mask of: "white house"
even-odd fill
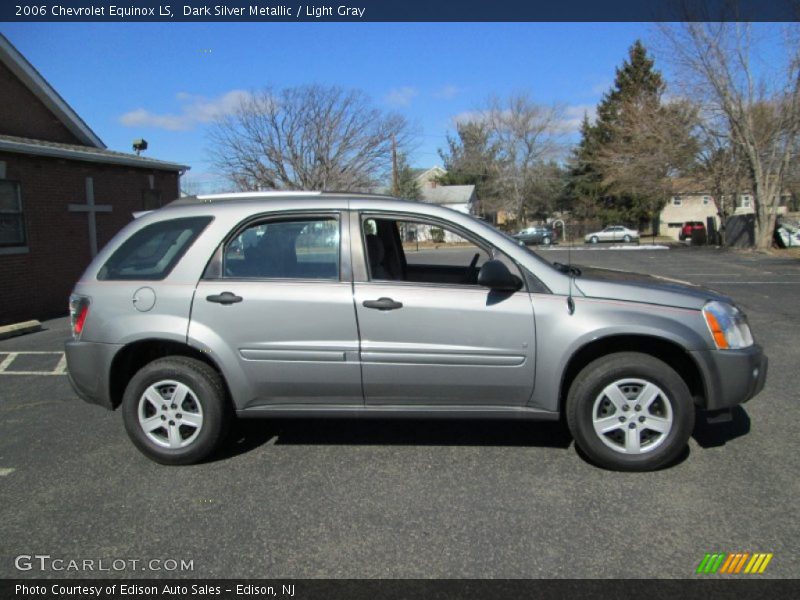
[[[467,214],[474,214],[476,210],[478,201],[474,185],[442,185],[438,183],[437,178],[445,175],[447,171],[441,167],[435,166],[417,175],[416,179],[420,187],[423,202],[441,205]]]

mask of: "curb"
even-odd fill
[[[37,319],[23,322],[8,325],[0,326],[0,340],[1,340],[42,330],[41,324]]]

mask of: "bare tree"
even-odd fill
[[[629,199],[631,205],[626,209],[629,216],[638,220],[641,226],[652,221],[672,194],[674,179],[685,174],[694,166],[698,150],[698,144],[695,134],[697,123],[697,109],[690,102],[678,100],[662,104],[659,95],[635,97],[620,104],[616,121],[610,125],[609,141],[599,147],[594,158],[594,169],[602,175],[601,185],[611,194]]]
[[[678,68],[681,80],[686,84],[687,92],[703,104],[703,117],[714,124],[714,128],[728,138],[735,154],[740,156],[746,167],[755,206],[757,247],[764,249],[770,247],[779,201],[790,162],[797,154],[798,137],[800,133],[800,46],[798,23],[786,24],[783,64],[769,65],[761,61],[756,69],[756,48],[752,25],[734,22],[712,23],[687,22],[677,25],[662,25],[661,30],[670,57]]]
[[[513,210],[519,224],[525,220],[526,205],[532,198],[530,191],[536,188],[537,180],[549,171],[543,168],[544,164],[558,155],[561,148],[563,110],[555,105],[548,106],[534,103],[527,94],[516,94],[504,100],[495,97],[490,99],[486,110],[482,113],[497,148],[497,158],[500,168],[500,183],[507,199],[507,207]]]
[[[359,91],[316,85],[309,85],[278,90],[267,89],[244,98],[234,112],[217,120],[210,129],[211,155],[216,167],[241,190],[273,189],[363,191],[374,189],[390,170],[393,136],[402,149],[410,140],[409,126],[402,116],[385,112],[371,105],[366,95]]]
[[[698,131],[699,152],[697,164],[693,176],[697,184],[711,194],[721,226],[719,233],[719,245],[725,245],[725,224],[728,218],[735,210],[735,199],[751,188],[745,163],[737,153],[737,147],[732,144],[725,133],[715,130],[709,120],[700,120]]]

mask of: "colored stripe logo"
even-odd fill
[[[696,574],[763,574],[769,563],[773,557],[773,553],[757,553],[740,552],[736,553],[706,553],[696,570]]]

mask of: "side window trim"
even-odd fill
[[[217,246],[209,260],[201,279],[205,281],[252,281],[287,282],[339,283],[352,281],[352,262],[350,256],[350,252],[345,249],[349,247],[349,232],[345,231],[344,221],[347,211],[342,209],[330,210],[315,210],[311,209],[261,213],[249,216],[236,224]],[[254,226],[270,222],[290,220],[294,218],[302,220],[309,220],[316,217],[327,219],[333,218],[337,221],[339,233],[338,260],[339,277],[334,279],[298,277],[247,277],[228,275],[224,275],[224,250],[229,243],[247,229]]]

